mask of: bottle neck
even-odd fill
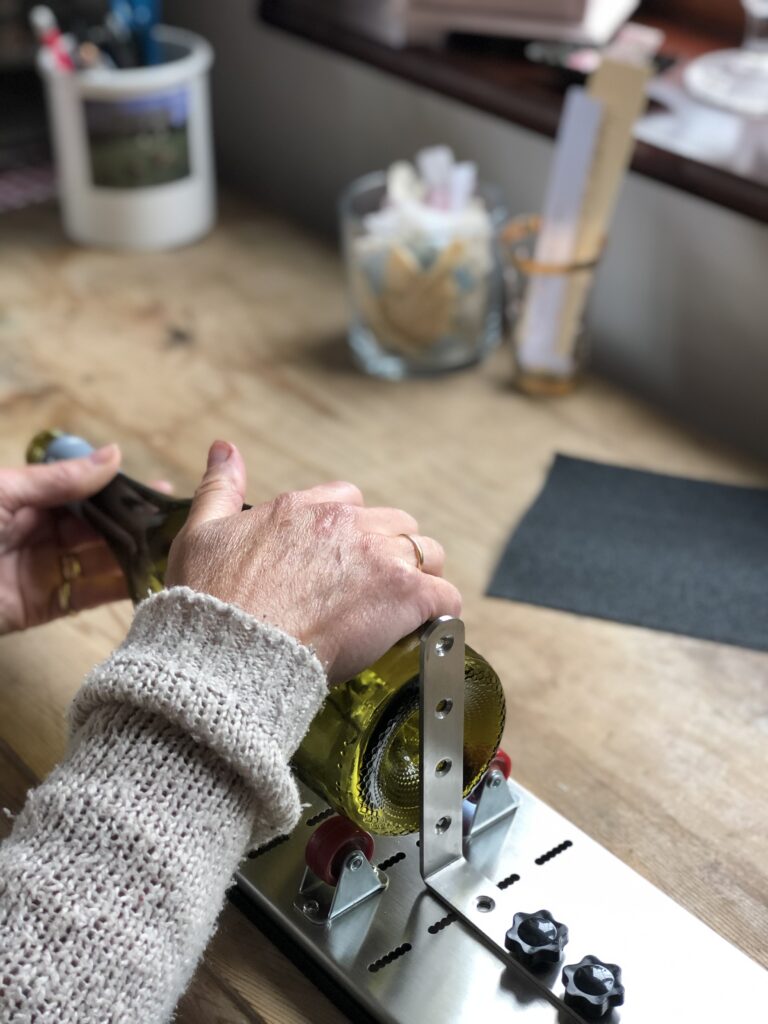
[[[112,551],[126,578],[131,598],[137,603],[152,592],[162,589],[168,554],[172,541],[184,524],[191,505],[191,499],[178,499],[156,491],[118,472],[102,490],[81,501],[69,504],[68,508],[102,536]],[[88,455],[94,448],[82,438],[53,431],[44,431],[33,439],[28,449],[28,461],[40,463],[49,463]]]

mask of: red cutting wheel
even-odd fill
[[[503,774],[505,779],[509,779],[512,769],[512,761],[509,755],[501,748],[499,748],[490,763],[483,777],[467,798],[475,804],[478,800],[481,789],[489,773],[493,770],[498,770]]]
[[[307,844],[305,851],[306,864],[314,874],[328,884],[335,886],[346,857],[355,850],[361,851],[367,860],[371,861],[374,853],[374,841],[372,836],[347,818],[340,815],[335,815],[320,824],[314,831]]]
[[[496,769],[502,772],[506,780],[509,779],[512,769],[512,761],[510,756],[500,747],[489,765],[489,771]]]

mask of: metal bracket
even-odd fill
[[[309,867],[305,868],[294,906],[315,924],[329,924],[346,912],[385,889],[388,883],[386,875],[368,861],[361,851],[352,851],[345,858],[336,887],[329,885],[316,876]]]
[[[507,966],[525,974],[568,1019],[581,1019],[566,1009],[545,981],[522,969],[510,956],[505,946],[505,937],[518,907],[516,897],[502,890],[464,858],[462,833],[464,694],[464,625],[461,620],[445,616],[434,621],[422,634],[420,656],[420,749],[421,779],[420,870],[427,888],[464,922],[481,941],[503,959]]]
[[[496,768],[488,773],[481,783],[481,788],[475,804],[465,798],[463,805],[463,814],[465,838],[470,840],[501,821],[508,819],[511,821],[520,804],[520,798],[508,787],[503,773]]]

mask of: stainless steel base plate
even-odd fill
[[[520,803],[515,815],[488,828],[466,844],[465,855],[470,866],[495,882],[498,894],[514,912],[547,909],[570,929],[563,963],[576,963],[587,953],[622,966],[626,1003],[603,1020],[613,1024],[740,1024],[765,1020],[768,1012],[768,973],[522,787],[508,783]],[[418,836],[376,839],[374,863],[388,878],[388,886],[332,922],[318,925],[295,904],[304,873],[306,843],[326,808],[315,795],[303,789],[307,807],[303,820],[289,837],[244,860],[236,879],[240,889],[337,984],[347,991],[374,1019],[391,1024],[488,1024],[510,1021],[523,1024],[561,1024],[582,1019],[560,1004],[562,964],[534,980],[511,960],[506,964],[427,890],[419,870]]]

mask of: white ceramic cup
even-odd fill
[[[211,228],[215,218],[215,189],[207,73],[213,61],[213,50],[204,38],[182,29],[158,25],[154,34],[164,61],[155,65],[123,69],[101,68],[70,72],[57,68],[48,49],[40,48],[37,64],[46,86],[64,230],[72,240],[85,244],[117,248],[162,249],[183,245],[199,238]]]

